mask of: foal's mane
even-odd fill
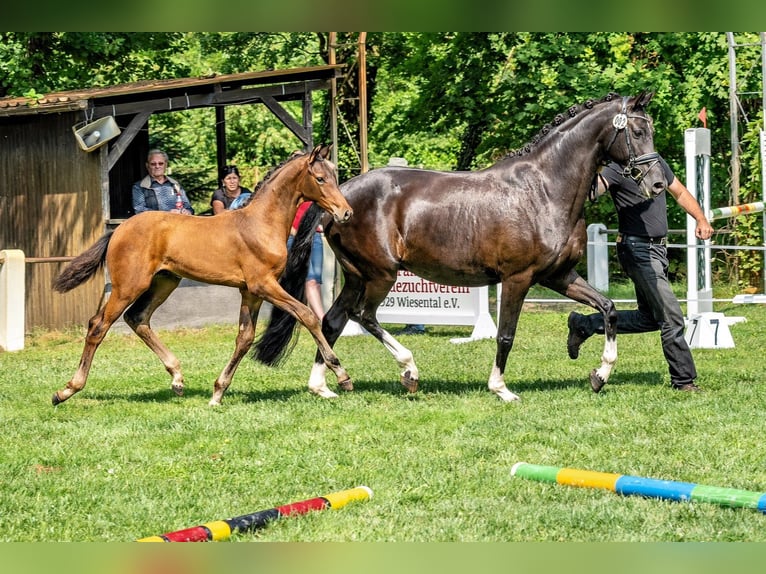
[[[279,170],[288,163],[300,157],[305,156],[307,152],[295,151],[286,159],[276,166],[269,170],[266,174],[257,184],[254,188],[251,194],[247,199],[243,201],[241,209],[243,208],[250,204],[250,203],[256,195],[262,188],[267,181],[272,177],[275,172]]]
[[[526,144],[521,148],[510,152],[501,159],[504,159],[522,156],[528,154],[540,144],[553,130],[553,128],[562,124],[584,110],[589,110],[599,103],[609,102],[617,98],[622,98],[618,93],[609,93],[599,100],[589,99],[582,104],[570,106],[566,112],[556,115],[552,122],[545,124],[537,134]]]

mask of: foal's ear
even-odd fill
[[[635,108],[644,109],[648,105],[652,98],[654,94],[654,92],[643,91],[636,97],[636,101],[634,105],[634,110]]]
[[[313,164],[317,157],[322,158],[321,152],[322,150],[322,146],[317,144],[311,152],[309,158],[309,164]]]

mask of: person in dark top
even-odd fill
[[[241,186],[240,181],[240,174],[236,165],[226,165],[221,170],[219,176],[221,187],[214,191],[212,196],[211,203],[214,215],[220,213],[228,209],[237,209],[251,194],[250,190]]]
[[[669,368],[671,387],[678,390],[695,392],[701,390],[696,384],[697,373],[690,349],[684,337],[685,321],[680,305],[671,288],[668,278],[668,266],[666,237],[668,232],[666,190],[649,197],[641,191],[639,185],[617,163],[609,163],[597,177],[598,193],[609,191],[618,214],[617,254],[621,267],[633,282],[637,301],[637,310],[618,310],[617,334],[660,331],[663,352]],[[689,191],[676,177],[664,159],[658,157],[659,166],[665,172],[666,188],[684,210],[696,220],[695,237],[704,240],[711,238],[713,230],[700,205]],[[599,313],[584,315],[572,311],[568,318],[568,334],[567,347],[570,358],[577,359],[582,342],[594,334],[604,334],[603,316]],[[594,392],[599,392],[602,385],[592,384]]]

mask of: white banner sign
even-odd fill
[[[489,312],[488,287],[474,288],[438,284],[419,277],[410,272],[402,270],[398,274],[397,280],[388,295],[378,308],[377,317],[380,323],[426,324],[453,325],[474,325],[472,336],[466,340],[472,340],[484,338],[494,338],[496,334],[496,326]]]
[[[425,280],[407,271],[399,271],[396,283],[378,308],[377,317],[380,322],[389,323],[416,323],[463,325],[473,325],[476,321],[479,305],[479,290],[465,287],[442,285]]]

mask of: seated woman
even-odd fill
[[[211,203],[214,215],[222,212],[228,209],[235,209],[242,206],[242,202],[249,197],[251,193],[249,189],[241,187],[240,182],[240,175],[238,169],[235,165],[226,165],[221,170],[220,177],[221,187],[213,192]]]

